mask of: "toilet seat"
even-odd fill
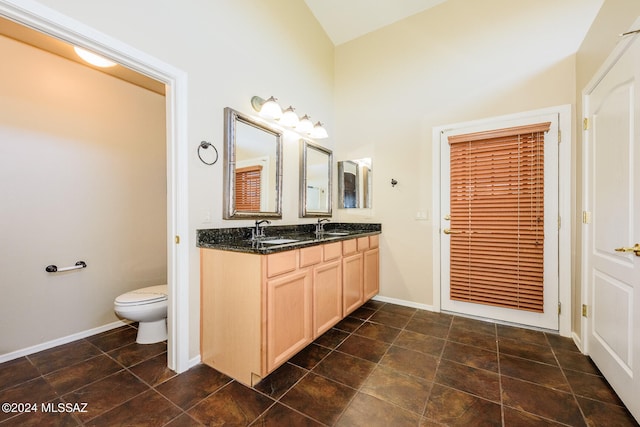
[[[167,291],[167,285],[156,285],[135,290],[122,294],[115,299],[115,306],[122,306],[143,305],[155,303],[168,300]]]

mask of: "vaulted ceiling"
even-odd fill
[[[410,16],[438,5],[446,1],[446,0],[346,0],[305,0],[307,5],[320,23],[324,30],[335,45],[341,44]]]

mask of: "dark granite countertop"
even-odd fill
[[[254,227],[207,229],[197,230],[197,247],[257,254],[268,254],[338,241],[347,240],[359,237],[381,234],[381,224],[363,223],[330,223],[324,223],[324,233],[320,235],[315,234],[316,223],[282,226],[264,226],[264,237],[251,241],[251,231]],[[267,243],[270,241],[276,241],[276,243]]]

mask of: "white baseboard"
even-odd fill
[[[572,337],[574,342],[580,351],[581,353],[586,354],[584,350],[582,341],[579,335],[574,332],[573,331],[571,337]]]
[[[189,360],[188,365],[188,369],[189,369],[201,363],[201,356],[199,353],[198,355]]]
[[[433,306],[424,304],[416,303],[415,302],[398,299],[377,295],[372,298],[374,301],[379,301],[408,307],[420,309],[434,312],[437,311]]]
[[[92,329],[80,332],[36,345],[0,355],[0,363],[2,363],[35,353],[68,343],[109,330],[115,329],[122,326],[127,325],[131,323],[120,320],[118,321]]]

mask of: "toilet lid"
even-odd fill
[[[146,287],[125,293],[119,296],[115,299],[115,303],[120,305],[147,304],[162,301],[167,299],[167,285],[158,285],[156,286]]]

